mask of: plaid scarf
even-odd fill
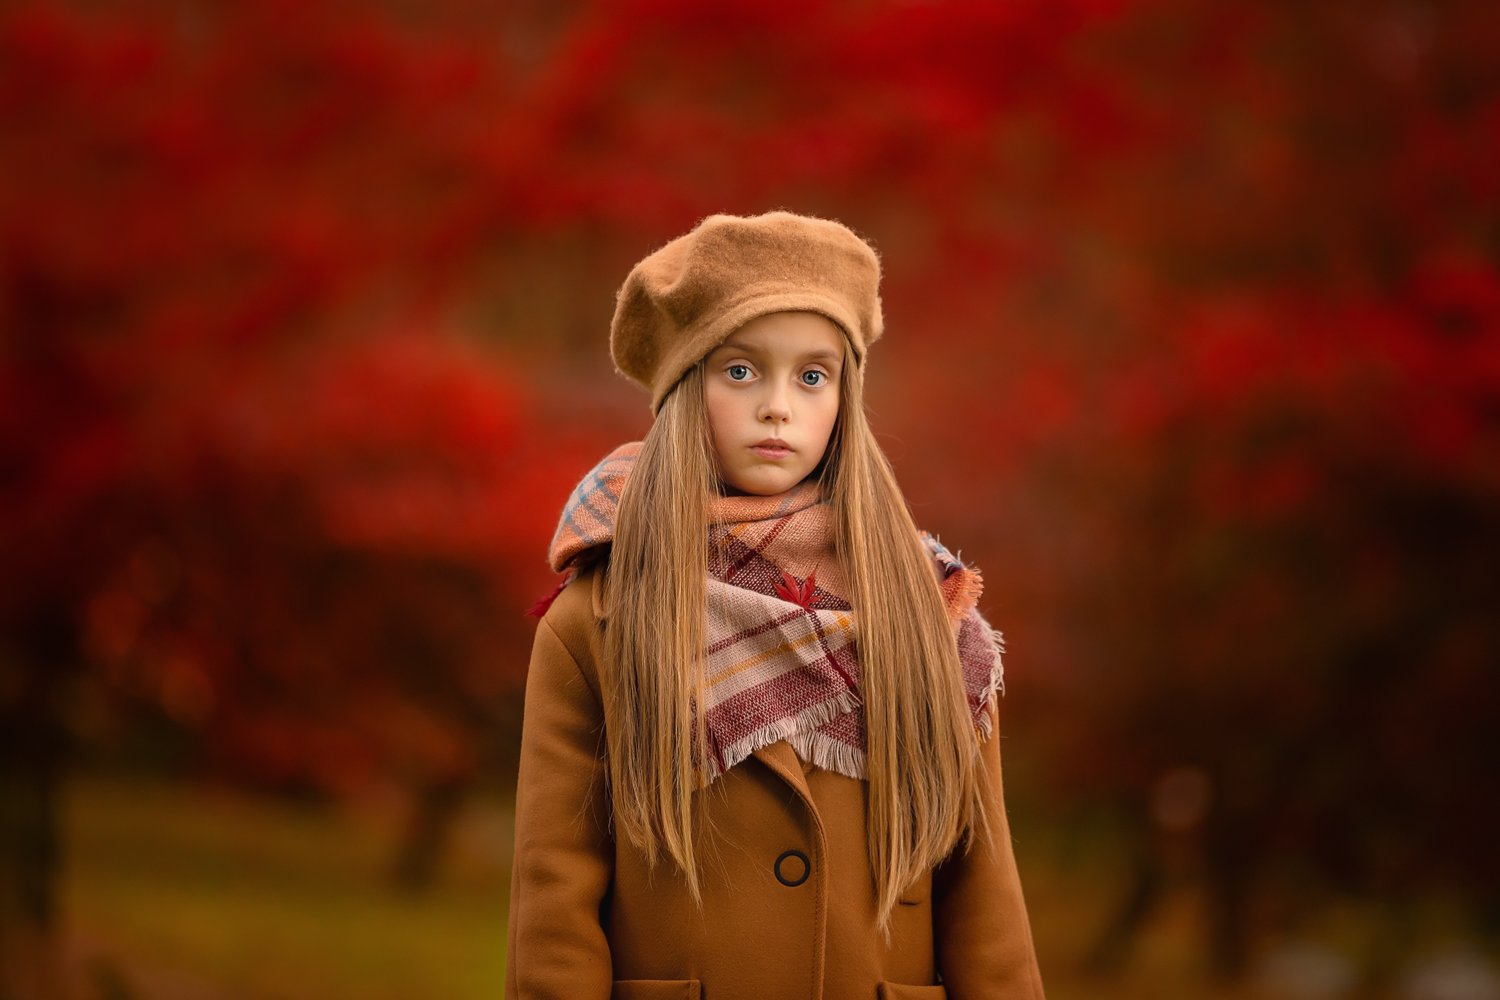
[[[820,500],[817,482],[809,479],[776,496],[717,496],[711,502],[708,530],[709,574],[706,580],[706,639],[707,725],[714,768],[710,781],[764,745],[786,738],[803,760],[856,779],[866,779],[865,741],[855,623],[833,544],[832,503]],[[925,530],[919,536],[933,556],[935,575],[955,633],[977,743],[989,739],[992,722],[984,707],[993,696],[1003,693],[1003,637],[984,620],[976,605],[983,584],[978,570],[965,565]],[[631,441],[615,449],[582,479],[566,504],[549,549],[549,565],[568,576],[529,612],[540,617],[557,593],[583,569],[585,552],[611,541],[620,493],[642,445]]]

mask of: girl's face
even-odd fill
[[[841,368],[844,362],[844,337],[838,326],[821,314],[799,311],[766,314],[742,325],[707,356],[704,375],[706,406],[721,477],[729,488],[742,494],[772,495],[786,491],[805,479],[823,457],[839,411]]]

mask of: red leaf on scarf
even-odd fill
[[[782,581],[777,582],[774,586],[777,595],[786,601],[797,604],[802,607],[811,609],[815,588],[815,572],[809,574],[805,581],[800,583],[786,570],[782,570]]]
[[[775,583],[774,588],[776,595],[789,602],[800,603],[797,599],[798,585],[795,579],[787,570],[782,570],[782,580]]]

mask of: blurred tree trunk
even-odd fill
[[[1236,822],[1212,831],[1207,839],[1207,886],[1210,908],[1209,944],[1213,975],[1222,983],[1236,983],[1243,980],[1247,972],[1250,947],[1247,908],[1254,871],[1260,861],[1253,838],[1261,832],[1248,824]]]
[[[468,777],[432,779],[422,782],[413,790],[409,817],[392,865],[391,875],[398,889],[409,892],[423,891],[433,884],[438,866],[458,816],[470,792],[471,782]]]
[[[31,628],[17,643],[0,652],[0,999],[21,998],[44,1000],[64,996],[59,959],[59,926],[58,885],[61,857],[60,789],[68,744],[59,709],[72,647],[63,630],[43,626]]]
[[[1100,980],[1111,980],[1117,977],[1127,964],[1141,929],[1160,904],[1167,877],[1151,843],[1149,829],[1130,838],[1132,843],[1129,884],[1106,925],[1092,943],[1084,963],[1086,973]]]

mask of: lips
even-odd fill
[[[768,439],[751,446],[751,450],[762,459],[773,460],[780,460],[788,458],[794,453],[785,442],[777,439]]]

